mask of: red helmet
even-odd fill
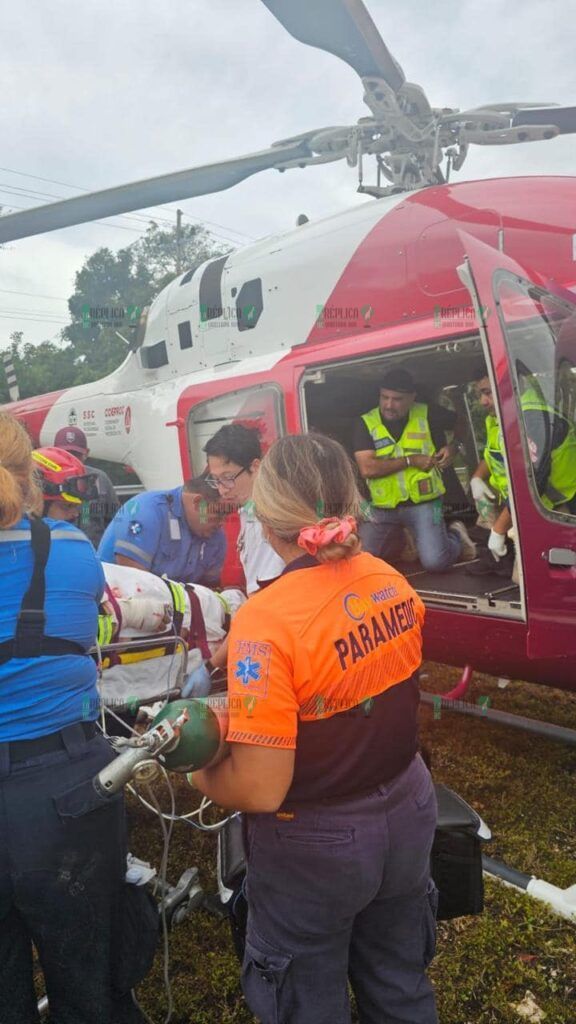
[[[46,501],[59,500],[66,503],[78,505],[97,496],[96,475],[87,473],[83,464],[76,456],[66,450],[55,447],[43,447],[33,451],[32,456],[41,484],[43,496]]]

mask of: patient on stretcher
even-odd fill
[[[219,593],[199,585],[183,585],[135,568],[103,562],[106,586],[99,617],[99,643],[102,649],[102,676],[100,692],[103,705],[120,708],[164,698],[178,689],[183,677],[204,659],[214,654],[227,635],[232,617],[247,598],[239,589],[227,589]],[[173,642],[176,635],[188,644],[189,652],[185,665],[183,647]],[[107,645],[122,643],[121,649],[107,650]],[[159,643],[142,643],[152,638]]]

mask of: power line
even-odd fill
[[[68,299],[61,297],[57,297],[49,295],[38,293],[31,293],[20,291],[0,288],[0,292],[9,294],[22,295],[30,297],[49,299],[50,300],[68,302]]]
[[[141,237],[147,233],[148,228],[144,230],[108,222],[98,221],[87,222],[111,228],[119,229],[135,233]],[[0,187],[0,193],[15,195],[19,198],[30,198],[34,200],[42,193],[35,193],[24,190],[16,192]],[[214,237],[237,247],[240,243],[237,239],[230,238],[213,231],[208,232]],[[144,223],[149,226],[152,220],[160,220],[161,218],[157,218],[133,217],[139,222]],[[35,208],[30,206],[25,207],[17,205],[10,201],[10,208],[20,210],[27,210]],[[53,196],[53,198],[64,200],[68,197]],[[173,226],[171,221],[162,218],[164,222]],[[121,216],[131,219],[131,215],[126,214]],[[194,218],[190,217],[193,223],[199,223]],[[186,217],[190,216],[182,211]],[[44,193],[45,196],[49,194]]]
[[[51,179],[5,167],[0,167],[0,170],[20,176],[28,177],[37,180],[51,184],[55,184],[74,189],[83,192],[90,192],[91,190],[83,187],[62,182],[55,179]],[[184,215],[195,223],[211,225],[231,234],[235,234],[241,236],[249,241],[254,241],[253,236],[241,231],[207,220],[200,220],[183,211]],[[135,214],[123,214],[119,216],[130,217],[147,221],[147,218],[139,216]],[[152,219],[158,220],[162,220],[167,223],[172,224],[170,220],[158,216]],[[166,204],[162,207],[152,207],[149,209],[171,209]],[[235,241],[232,238],[227,240]],[[66,198],[64,197],[55,197],[58,198]]]
[[[6,194],[20,196],[30,198],[45,198],[61,200],[65,200],[69,198],[58,194],[43,192],[22,187],[8,183],[0,183],[0,192]],[[133,214],[120,214],[117,216],[149,224],[149,218],[144,217]],[[156,218],[167,224],[172,224],[172,221],[166,218]]]
[[[243,236],[243,238],[253,243],[257,240],[254,237],[236,229],[231,229],[217,223],[208,220],[196,221],[193,215],[186,212],[187,211],[182,211],[183,215],[194,223],[195,222],[214,226],[229,232],[231,231],[236,234]]]
[[[58,319],[67,319],[66,314],[51,311],[43,309],[33,309],[27,308],[27,309],[11,307],[6,307],[0,306],[0,312],[7,313],[13,313],[17,314],[24,313],[29,313],[33,315],[45,315],[51,318]]]
[[[100,225],[105,227],[127,231],[138,234],[140,236],[145,233],[140,230],[122,225],[103,222],[101,221],[93,221],[92,223]],[[29,210],[35,208],[30,206],[20,206],[10,202],[10,208],[18,210]],[[35,198],[32,196],[28,197],[21,193],[13,193],[22,198],[26,197],[29,198]]]
[[[31,311],[24,312],[20,311],[10,311],[0,310],[0,314],[3,318],[16,320],[29,318],[43,322],[53,324],[56,326],[69,326],[69,321],[54,319],[44,314],[36,314]]]
[[[42,323],[56,327],[64,327],[68,325],[65,321],[56,321],[48,319],[44,317],[34,317],[27,314],[9,315],[0,312],[0,319],[5,319],[13,321],[33,322]]]

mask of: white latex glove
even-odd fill
[[[472,476],[470,483],[470,487],[473,498],[475,502],[495,502],[495,494],[490,489],[486,481],[479,477]]]
[[[506,536],[498,533],[492,529],[490,532],[490,536],[488,542],[488,548],[495,560],[498,561],[507,554]]]

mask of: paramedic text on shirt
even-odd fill
[[[229,756],[218,765],[193,774],[198,788],[220,805],[246,812],[248,919],[242,981],[248,1005],[262,1024],[345,1024],[349,1021],[348,978],[354,990],[361,1024],[408,1021],[412,1024],[437,1024],[433,990],[424,972],[434,953],[436,892],[429,875],[429,858],[436,822],[436,799],[430,775],[418,753],[417,713],[423,603],[401,574],[380,559],[362,552],[356,525],[362,503],[345,449],[327,437],[310,434],[276,440],[261,464],[253,490],[256,512],[270,543],[287,564],[283,575],[240,608],[230,632],[228,671],[230,705]]]

